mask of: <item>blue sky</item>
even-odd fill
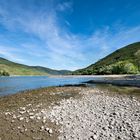
[[[135,42],[140,41],[140,0],[0,0],[0,56],[16,62],[25,64],[30,65],[38,65],[47,67],[55,69],[66,69],[73,70],[85,67],[93,63],[119,48],[131,43]]]

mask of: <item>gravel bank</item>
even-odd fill
[[[35,90],[20,94],[0,98],[0,139],[9,140],[58,140],[56,139],[65,140],[129,140],[140,140],[140,97],[134,96],[134,92],[140,93],[140,89],[131,90],[131,94],[122,94],[114,93],[117,91],[112,91],[104,88],[100,89],[88,87],[77,87],[71,86],[69,87],[57,87]],[[123,90],[126,91],[126,89]]]
[[[84,83],[95,84],[109,84],[121,86],[131,86],[140,87],[140,80],[134,80],[136,79],[128,80],[129,79],[125,80],[122,79],[120,80],[113,79],[113,80],[106,79],[102,79],[104,80],[91,80]]]
[[[120,86],[129,86],[136,87],[140,87],[140,75],[128,75],[130,76],[126,75],[127,76],[123,75],[125,76],[121,75],[123,76],[119,75],[121,76],[117,75],[119,76],[110,76],[102,77],[102,79],[91,80],[84,83],[95,84],[110,84]]]
[[[0,99],[0,140],[57,140],[58,135],[59,137],[59,133],[58,131],[59,125],[57,125],[49,120],[47,117],[37,115],[41,113],[44,109],[48,111],[51,106],[58,105],[61,100],[63,99],[67,99],[71,97],[75,98],[79,98],[79,94],[78,93],[83,89],[79,87],[51,87],[49,88],[44,88],[35,90],[25,91],[25,92],[20,94],[20,93],[13,95],[2,97]]]
[[[79,93],[85,95],[80,99],[71,99],[63,100],[61,101],[59,106],[54,106],[49,112],[47,111],[40,114],[43,116],[47,116],[51,121],[61,125],[60,132],[61,133],[59,137],[60,140],[78,140],[76,139],[83,140],[136,140],[140,140],[140,102],[135,97],[121,96],[115,95],[117,96],[108,96],[107,93],[104,93],[98,90],[89,89],[91,90],[84,92]]]

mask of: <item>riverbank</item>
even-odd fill
[[[107,78],[107,76],[101,79],[91,80],[90,80],[86,82],[83,83],[94,84],[110,84],[120,86],[131,86],[135,87],[134,86],[136,87],[140,87],[140,75],[122,75],[120,76],[108,76]]]
[[[54,87],[46,88],[35,90],[27,91],[23,93],[2,97],[0,99],[0,138],[2,139],[19,140],[17,139],[34,140],[42,140],[73,139],[99,139],[110,140],[121,139],[125,140],[133,139],[138,140],[140,137],[139,133],[140,127],[140,119],[139,121],[140,113],[140,98],[136,96],[133,96],[133,90],[131,94],[119,94],[113,91],[108,91],[107,89],[103,89],[87,87],[77,87],[69,86],[67,87]],[[137,92],[140,93],[139,89]]]

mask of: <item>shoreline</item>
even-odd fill
[[[117,86],[139,87],[140,89],[140,75],[75,75],[77,76],[73,75],[69,75],[58,76],[59,75],[55,76],[54,75],[52,76],[48,76],[46,77],[53,78],[73,78],[71,77],[76,78],[74,77],[79,78],[86,77],[93,78],[91,77],[95,78],[95,79],[79,83],[80,84],[70,84],[66,85],[68,84],[61,85],[62,87],[65,86],[73,86],[82,85],[82,84],[86,86],[86,84],[102,84],[100,85],[105,84],[109,84]],[[25,91],[26,93],[26,90],[22,89],[24,90],[22,90],[14,93],[12,94],[16,94],[20,92],[24,93],[23,92]],[[36,87],[38,88],[28,89],[27,90],[28,91],[32,90],[36,90],[40,88],[40,87]],[[2,93],[0,97],[7,96],[11,95],[10,94],[10,93],[5,95],[3,94]],[[22,77],[20,76],[12,76],[15,77]],[[53,86],[49,85],[51,86],[47,86],[49,87],[53,87]],[[59,85],[58,85],[59,88],[61,86]],[[33,77],[35,76],[31,76],[29,77]],[[41,87],[43,88],[44,88],[46,87]],[[38,75],[37,77],[39,77]],[[56,87],[55,85],[54,88],[55,87]]]
[[[87,139],[91,137],[103,139],[118,138],[118,136],[124,137],[127,136],[128,139],[136,139],[136,140],[140,137],[137,131],[136,132],[137,125],[132,125],[133,121],[138,121],[140,110],[140,98],[138,98],[132,94],[123,93],[123,90],[118,92],[105,89],[87,87],[79,86],[69,86],[63,87],[53,87],[43,88],[35,90],[24,91],[24,93],[19,93],[12,95],[0,98],[0,138],[3,139],[17,140],[19,139],[38,140],[42,139],[43,140],[49,139],[50,140],[58,139],[62,140],[83,138]],[[120,126],[123,126],[128,133],[125,135],[117,128],[115,124],[108,125],[112,119]],[[129,127],[125,124],[128,121],[129,125],[134,128],[133,132],[129,131]],[[105,134],[111,134],[111,138],[106,135],[100,135],[105,133]],[[119,112],[114,112],[114,107],[116,108]],[[115,134],[110,131],[119,131]],[[130,93],[135,92],[131,88]],[[140,90],[136,91],[140,94]],[[123,112],[127,117],[123,116]],[[129,121],[131,117],[132,122]],[[110,128],[106,128],[106,124],[108,127]],[[117,94],[121,92],[122,94]],[[104,121],[104,116],[106,118]],[[90,120],[90,123],[87,122]],[[119,111],[121,109],[123,111]],[[92,124],[92,126],[89,125]],[[96,127],[93,126],[96,125]]]
[[[109,84],[117,86],[125,86],[138,87],[140,88],[140,80],[109,80],[105,79],[107,80],[92,80],[85,82],[82,83],[93,84]]]
[[[59,126],[52,122],[48,119],[45,116],[44,118],[36,116],[37,113],[41,112],[41,110],[45,108],[45,109],[49,110],[50,107],[59,104],[60,100],[67,99],[71,97],[77,98],[79,95],[78,93],[80,89],[75,87],[74,89],[70,87],[49,87],[47,88],[43,88],[35,90],[25,91],[23,92],[25,93],[18,93],[13,95],[5,96],[0,98],[0,139],[5,139],[16,140],[21,139],[36,140],[40,137],[45,140],[48,139],[53,140],[58,138],[59,132],[57,131]],[[53,136],[51,132],[51,131],[53,130]],[[44,128],[46,130],[43,130],[43,126]]]
[[[108,77],[103,78],[105,79],[90,80],[82,83],[93,84],[109,84],[117,86],[129,86],[136,87],[140,87],[140,75],[128,75],[126,76],[120,76],[112,77],[114,76]]]
[[[140,76],[140,74],[121,74],[117,75],[119,74],[109,75],[53,75],[50,74],[46,75],[11,75],[6,77],[14,77],[27,76],[42,76],[55,77],[121,77],[134,76]],[[2,77],[4,77],[3,75]]]

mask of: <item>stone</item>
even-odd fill
[[[19,126],[16,128],[21,129],[21,127]]]
[[[32,112],[30,112],[29,115],[32,116],[35,114]]]
[[[20,121],[24,119],[24,117],[20,117],[19,119]]]
[[[47,128],[45,128],[46,131],[50,131],[49,130],[48,126]]]
[[[20,111],[21,110],[25,111],[26,109],[26,107],[20,107]]]
[[[10,112],[5,112],[5,115],[10,115]]]
[[[14,123],[16,121],[12,120],[11,123]]]
[[[26,111],[19,111],[20,114],[22,114],[26,113]]]
[[[39,116],[37,116],[37,119],[40,120],[42,118]]]
[[[44,130],[45,127],[43,126],[41,126],[41,130]]]
[[[45,123],[47,121],[43,119],[43,121],[41,122]]]
[[[27,117],[25,121],[27,124],[29,121],[29,119]]]
[[[50,129],[48,130],[49,134],[52,134],[53,133],[52,129]]]
[[[13,119],[16,119],[17,118],[15,114],[13,115]]]
[[[31,116],[28,118],[33,119],[35,118],[35,116]]]

